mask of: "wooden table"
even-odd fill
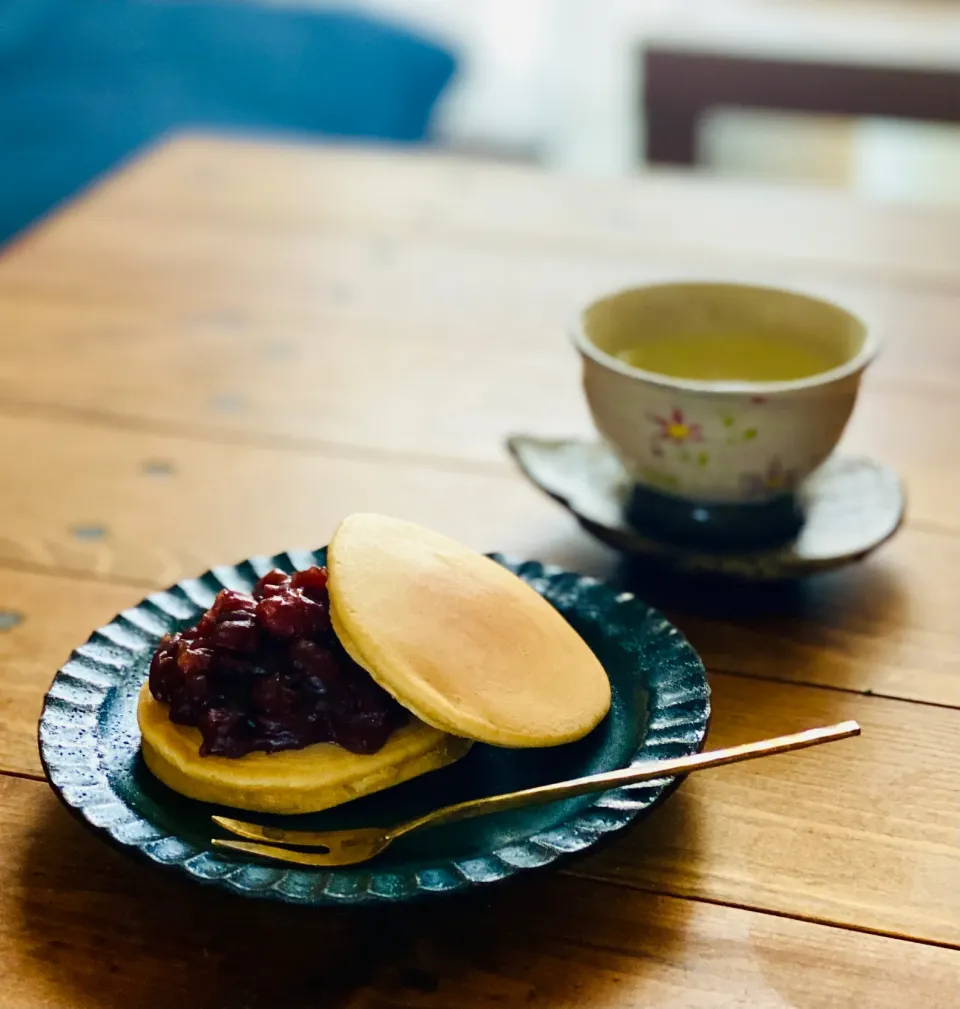
[[[960,337],[960,220],[948,213],[856,204],[835,193],[713,183],[670,174],[605,186],[439,156],[282,146],[187,137],[160,146],[19,240],[0,260],[0,430],[5,460],[0,558],[0,1006],[236,1009],[530,1006],[947,1009],[960,1001]],[[900,467],[912,494],[908,527],[869,563],[783,591],[707,593],[645,580],[640,590],[666,605],[706,658],[714,693],[713,747],[855,716],[865,727],[860,741],[694,777],[651,819],[565,869],[459,899],[359,914],[270,906],[200,889],[126,859],[74,824],[42,782],[34,730],[44,688],[71,647],[148,588],[251,553],[323,543],[343,513],[374,508],[430,524],[481,548],[498,548],[621,579],[617,560],[515,474],[501,448],[506,432],[585,433],[589,428],[563,323],[585,298],[618,285],[681,276],[749,278],[830,295],[864,315],[890,345],[869,379],[846,444]]]

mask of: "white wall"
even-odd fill
[[[640,167],[641,100],[637,53],[646,34],[754,51],[775,50],[786,56],[811,49],[825,58],[897,62],[953,60],[960,69],[960,10],[956,1],[893,0],[339,0],[260,0],[289,6],[352,7],[396,19],[458,50],[462,74],[437,111],[436,132],[440,141],[475,153],[532,158],[556,170],[603,176],[631,173]],[[878,198],[960,202],[960,130],[949,127],[828,119],[733,112],[719,114],[703,136],[708,165],[723,173],[846,185]]]

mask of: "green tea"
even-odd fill
[[[615,355],[627,365],[674,378],[705,381],[775,382],[802,379],[831,369],[843,363],[839,354],[809,339],[792,335],[775,335],[737,331],[728,333],[720,332],[688,333],[670,336],[653,336],[634,346],[622,350]]]

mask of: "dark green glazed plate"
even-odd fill
[[[602,794],[496,815],[412,834],[367,865],[340,869],[288,868],[213,850],[211,814],[232,812],[190,800],[169,790],[150,775],[140,759],[135,701],[157,642],[164,633],[193,623],[223,587],[250,590],[258,577],[275,566],[289,571],[325,562],[325,550],[253,558],[233,567],[222,567],[153,595],[94,633],[57,674],[46,698],[39,728],[40,752],[51,785],[66,806],[108,841],[198,881],[252,896],[307,905],[353,904],[400,900],[495,882],[582,851],[649,810],[671,790],[677,779],[664,779]],[[284,826],[314,830],[390,824],[453,802],[609,770],[648,760],[692,754],[703,748],[709,716],[709,692],[701,661],[676,628],[642,602],[603,583],[534,562],[518,563],[493,555],[547,598],[583,636],[606,668],[614,690],[611,713],[593,733],[575,744],[544,750],[507,750],[478,744],[458,764],[325,813],[283,818]],[[243,814],[266,824],[271,817]]]

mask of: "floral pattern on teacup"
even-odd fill
[[[746,473],[741,475],[740,482],[744,493],[754,497],[766,497],[772,494],[793,492],[797,485],[797,475],[795,470],[785,468],[779,457],[774,457],[763,473]]]
[[[651,415],[651,420],[657,425],[659,429],[654,436],[657,441],[677,444],[683,444],[687,442],[698,442],[704,439],[701,424],[690,421],[679,408],[674,408],[671,412],[669,417],[663,417],[656,415]]]

